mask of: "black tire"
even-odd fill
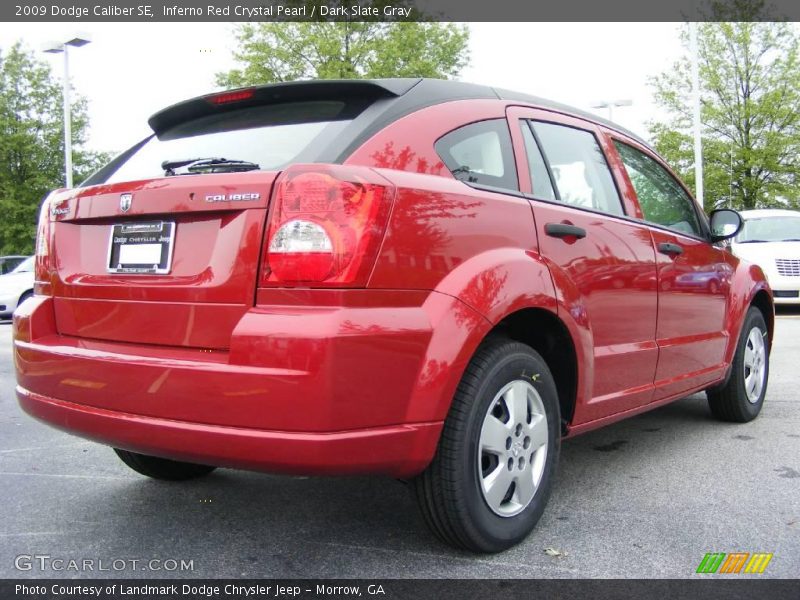
[[[527,536],[541,517],[550,494],[560,447],[560,413],[556,387],[548,366],[538,353],[526,345],[503,338],[492,338],[482,345],[471,360],[459,385],[443,429],[435,457],[426,470],[412,481],[412,488],[426,523],[435,535],[450,546],[477,552],[499,552],[516,544]],[[488,457],[479,456],[479,443],[484,420],[488,420],[490,407],[496,410],[498,394],[516,380],[531,384],[540,399],[547,421],[546,435],[547,441],[539,484],[527,506],[514,516],[500,516],[489,505],[482,488],[483,469],[492,469],[481,462]],[[526,394],[527,402],[531,402],[531,394]],[[498,455],[497,464],[503,464],[502,459]],[[515,482],[509,490],[516,490]]]
[[[158,480],[181,481],[202,477],[214,471],[216,467],[170,460],[114,448],[115,452],[128,467],[141,474]]]
[[[713,415],[717,418],[724,421],[744,423],[754,420],[761,411],[766,393],[769,374],[769,346],[768,331],[764,317],[760,310],[755,307],[750,307],[746,315],[731,366],[731,370],[727,381],[721,386],[707,390],[707,396],[710,409]],[[745,381],[746,375],[745,358],[750,342],[750,337],[755,328],[759,331],[764,344],[763,361],[764,374],[762,387],[754,402],[748,396]]]

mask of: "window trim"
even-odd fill
[[[609,130],[604,132],[611,140],[613,149],[624,168],[624,174],[633,190],[637,204],[642,212],[642,222],[648,225],[675,235],[680,235],[690,239],[703,241],[711,244],[711,237],[707,214],[699,205],[696,199],[689,189],[681,180],[658,155],[642,146],[634,140],[622,136]],[[663,225],[649,221],[644,216],[638,194],[632,184],[628,170],[619,152],[616,147],[615,143],[621,143],[640,152],[658,164],[678,185],[685,193],[689,199],[701,230],[700,234],[696,235],[672,229]]]
[[[560,205],[582,209],[592,213],[616,217],[625,217],[629,218],[623,198],[622,191],[614,174],[603,146],[596,130],[581,127],[544,118],[525,116],[521,116],[519,120],[526,121],[542,154],[549,175]],[[590,134],[597,145],[616,192],[621,212],[620,214],[609,212],[602,210],[570,204],[560,200],[560,192],[554,178],[547,155],[532,124],[536,122],[572,129]],[[523,148],[525,152],[527,161],[527,148]],[[549,202],[548,200],[536,198],[538,200]]]
[[[528,131],[531,133],[532,137],[542,159],[556,200],[562,203],[560,192],[550,166],[549,160],[538,135],[532,125],[532,119],[523,119],[519,120],[526,122],[523,127],[527,127]],[[524,145],[525,137],[523,134],[523,142],[525,153],[525,159],[530,163],[527,146]],[[533,173],[528,173],[531,180],[531,186],[533,190]]]
[[[517,193],[521,193],[519,185],[519,176],[513,142],[513,137],[506,116],[485,118],[461,124],[457,127],[441,135],[433,141],[432,145],[434,154],[439,158],[447,171],[455,180],[472,187],[479,185],[490,189],[490,191],[499,190],[509,190]],[[508,164],[506,164],[506,157],[502,156],[505,152],[502,138],[500,141],[501,157],[503,160],[504,167],[509,166],[512,172],[507,175],[514,186],[513,188],[504,188],[485,183],[466,181],[455,176],[450,169],[441,154],[436,148],[437,144],[446,137],[465,128],[485,122],[499,122],[504,123],[507,132]],[[496,176],[489,176],[498,179]]]
[[[463,182],[460,182],[476,190],[481,191],[502,194],[526,200],[529,202],[539,202],[556,207],[567,208],[600,216],[619,220],[629,224],[636,225],[645,228],[656,229],[675,236],[684,237],[691,240],[710,243],[708,239],[698,237],[682,232],[670,229],[655,223],[649,222],[643,219],[626,215],[621,215],[613,214],[587,207],[569,204],[556,200],[543,199],[530,193],[522,192],[518,190],[510,190],[472,182]]]

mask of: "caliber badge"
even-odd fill
[[[220,194],[210,194],[205,196],[205,201],[210,203],[221,202],[251,201],[253,201],[260,199],[260,194],[256,192],[248,192],[246,193]]]

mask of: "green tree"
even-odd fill
[[[720,206],[748,209],[759,207],[797,207],[800,200],[800,163],[797,159],[800,143],[800,40],[794,24],[771,22],[711,22],[698,24],[698,59],[700,79],[705,202],[707,210]],[[692,129],[691,73],[687,25],[681,33],[687,52],[671,69],[652,80],[656,101],[669,112],[669,122],[651,124],[650,133],[656,148],[680,173],[689,185],[695,185]]]
[[[235,33],[240,48],[233,55],[241,67],[217,75],[217,84],[226,88],[303,79],[330,79],[412,77],[455,78],[469,62],[468,47],[469,32],[467,28],[453,24],[412,22],[343,21],[339,22],[246,23],[236,26]]]
[[[40,202],[49,191],[64,185],[63,170],[63,104],[61,83],[54,79],[47,64],[39,61],[18,42],[7,50],[0,49],[0,216],[0,253],[32,253]],[[86,100],[79,97],[72,101],[72,131],[74,178],[78,182],[96,168],[106,157],[83,149],[88,126]]]

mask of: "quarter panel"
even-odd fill
[[[498,100],[461,100],[441,104],[422,109],[395,121],[368,140],[347,159],[343,164],[363,165],[372,167],[438,175],[452,180],[454,178],[435,151],[434,144],[440,137],[457,128],[475,121],[505,118],[505,110],[506,102]]]
[[[526,199],[508,194],[478,190],[454,179],[381,169],[379,173],[393,182],[397,187],[396,199],[381,249],[369,283],[370,288],[392,288],[438,290],[443,281],[463,263],[481,254],[502,248],[516,248],[521,252],[537,250],[537,238],[530,206]]]

